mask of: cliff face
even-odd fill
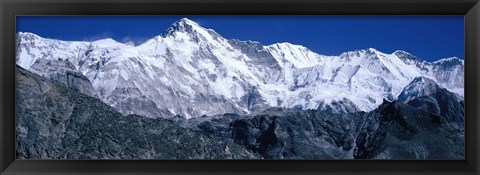
[[[92,97],[98,97],[89,79],[80,73],[77,72],[75,67],[70,61],[61,59],[57,60],[38,59],[34,63],[29,70],[36,74],[55,82],[63,84],[69,88]]]

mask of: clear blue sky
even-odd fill
[[[375,48],[383,52],[390,53],[396,50],[404,50],[426,60],[431,61],[446,57],[455,56],[464,59],[464,16],[68,16],[18,16],[17,21],[17,31],[31,32],[46,38],[52,38],[64,40],[84,40],[89,41],[106,38],[112,38],[121,42],[133,41],[137,45],[153,37],[162,33],[173,23],[177,20],[186,17],[198,23],[205,28],[211,28],[224,37],[230,39],[235,38],[243,40],[251,40],[258,41],[265,45],[281,42],[288,42],[305,46],[318,53],[328,55],[338,55],[346,51],[370,48]]]

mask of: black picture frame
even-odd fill
[[[0,174],[473,174],[479,174],[480,170],[479,119],[479,84],[480,34],[480,4],[478,0],[228,0],[205,0],[201,1],[189,0],[78,0],[0,0],[1,21],[0,36],[1,40],[0,47],[0,85]],[[299,160],[165,160],[15,160],[15,19],[16,15],[465,15],[465,109],[466,113],[465,126],[465,160],[340,160],[336,161],[328,160],[303,161]]]

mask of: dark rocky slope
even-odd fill
[[[196,129],[217,136],[229,138],[268,159],[398,159],[464,159],[464,135],[462,130],[450,126],[451,122],[448,118],[416,108],[400,102],[391,102],[385,101],[378,109],[368,113],[363,112],[344,114],[335,114],[314,110],[292,110],[276,108],[272,108],[256,115],[244,117],[233,114],[229,114],[213,117],[207,117],[188,120],[178,121],[182,126]]]
[[[385,101],[382,105],[374,111],[370,112],[356,140],[357,147],[354,152],[354,157],[361,159],[456,159],[464,159],[464,137],[463,130],[456,129],[451,127],[448,119],[442,116],[415,108],[400,102],[391,102]]]
[[[31,73],[17,66],[16,74],[17,82],[16,87],[17,158],[22,159],[159,159],[224,159],[261,158],[257,155],[228,139],[211,136],[180,127],[171,121],[163,119],[151,119],[133,115],[123,116],[112,108],[95,98],[77,92],[66,87],[62,84],[53,83],[46,79]]]
[[[446,120],[448,125],[458,129],[463,133],[464,127],[464,102],[463,98],[455,94],[450,92],[446,89],[441,87],[432,80],[424,77],[417,77],[406,87],[400,95],[398,101],[405,103],[411,106],[421,110],[430,112],[442,116]]]
[[[445,89],[442,88],[437,90],[430,95],[417,98],[407,102],[407,104],[416,108],[436,114],[443,116],[449,123],[455,123],[463,125],[464,121],[464,101],[460,99],[454,94],[449,92]]]

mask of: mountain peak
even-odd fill
[[[370,48],[366,49],[363,49],[350,51],[344,52],[339,56],[343,58],[347,57],[351,57],[354,56],[359,57],[366,54],[369,55],[375,54],[379,54],[383,53],[374,48]]]
[[[456,64],[463,63],[463,60],[457,57],[450,57],[446,58],[443,58],[439,60],[433,62],[433,63],[438,64],[449,64],[447,63]]]
[[[437,83],[433,80],[429,78],[425,77],[421,76],[423,77],[417,77],[415,78],[406,86],[398,97],[398,100],[406,102],[419,97],[427,96],[436,92],[440,88]]]
[[[127,46],[131,46],[132,45],[128,45],[124,43],[119,42],[111,38],[105,38],[103,39],[98,40],[91,42],[91,43],[96,46],[108,48],[112,47],[115,48]]]
[[[33,33],[27,32],[17,32],[17,38],[23,38],[29,40],[38,39],[43,38]]]
[[[404,55],[402,54],[408,55],[412,55],[412,54],[406,51],[402,50],[397,50],[391,54],[400,55]]]
[[[123,44],[126,44],[124,45],[135,46],[135,43],[133,41],[129,41]]]
[[[421,76],[422,77],[416,77],[412,80],[410,84],[413,84],[420,83],[429,85],[432,84],[436,85],[436,82],[429,78]]]
[[[169,35],[176,32],[185,32],[189,33],[193,32],[195,28],[201,28],[197,23],[187,18],[183,18],[179,20],[178,20],[171,25],[164,33],[163,35]]]
[[[93,41],[93,43],[119,43],[117,41],[112,38],[104,38],[102,39],[101,39]]]
[[[176,21],[175,23],[179,23],[185,25],[197,25],[197,26],[199,25],[195,22],[187,18],[183,18],[181,19]]]
[[[379,52],[377,49],[373,48],[368,48],[367,51],[370,52]]]
[[[408,60],[419,61],[423,61],[423,60],[406,51],[402,50],[397,50],[391,54],[394,55],[401,59],[405,61]]]
[[[304,46],[290,43],[288,42],[281,42],[279,43],[275,43],[265,47],[273,47],[286,49],[287,48],[297,48],[305,50],[310,50]]]

